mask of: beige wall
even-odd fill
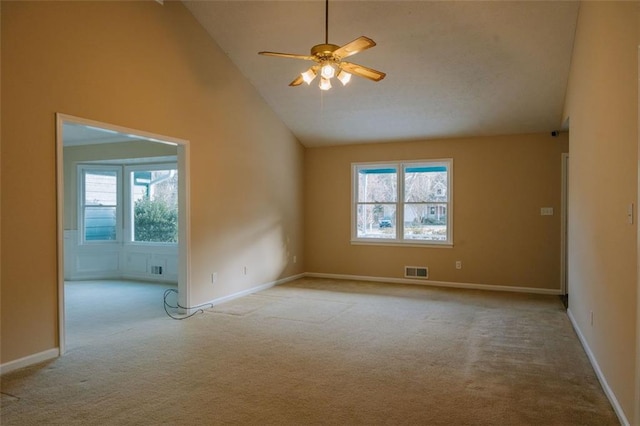
[[[305,156],[305,239],[306,270],[310,272],[380,277],[403,278],[404,266],[428,266],[431,281],[553,289],[560,288],[560,232],[561,153],[568,151],[567,134],[554,138],[547,134],[526,135],[442,140],[407,143],[377,144],[307,149]],[[350,245],[351,162],[433,159],[453,157],[453,227],[454,248],[432,248]],[[540,216],[540,207],[554,207],[554,216]],[[455,270],[455,260],[463,261],[463,269]]]
[[[55,112],[58,112],[190,141],[191,249],[191,294],[194,304],[231,294],[271,281],[303,272],[302,183],[303,148],[247,81],[240,74],[180,2],[138,2],[2,2],[2,135],[1,182],[2,223],[1,342],[0,362],[4,363],[57,347],[57,309]],[[210,273],[219,272],[217,285],[210,284]],[[299,258],[296,265],[290,261],[294,254]],[[247,276],[241,272],[247,266]]]
[[[172,145],[143,141],[131,141],[127,142],[65,147],[63,151],[64,171],[64,230],[77,229],[78,200],[77,195],[78,184],[77,179],[77,165],[82,162],[102,160],[127,159],[169,156],[177,156],[177,147]]]
[[[635,392],[634,387],[637,296],[637,225],[627,223],[627,207],[631,202],[637,206],[638,178],[638,41],[639,2],[584,2],[580,9],[565,111],[570,120],[569,224],[569,301],[570,311],[598,363],[607,382],[631,424],[640,424],[640,418],[634,418]]]

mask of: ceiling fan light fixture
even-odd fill
[[[319,87],[320,89],[325,91],[331,89],[332,86],[330,81],[329,79],[322,76],[320,80]]]
[[[383,79],[387,75],[382,72],[356,64],[344,61],[343,59],[377,45],[372,39],[362,36],[342,46],[328,43],[328,12],[329,0],[325,0],[325,42],[312,46],[309,55],[265,51],[257,52],[261,55],[299,59],[312,61],[316,64],[298,76],[288,86],[298,86],[305,82],[309,85],[319,73],[321,77],[319,84],[320,90],[328,90],[332,87],[330,79],[337,76],[343,86],[349,83],[352,75],[362,77],[377,82]]]
[[[310,84],[315,78],[317,74],[315,70],[311,69],[308,69],[308,70],[304,72],[301,74],[304,81],[305,82],[308,84]]]
[[[341,82],[343,86],[346,86],[349,82],[351,78],[351,74],[342,70],[341,69],[337,76],[337,79]]]
[[[323,78],[330,79],[334,77],[335,75],[335,70],[331,63],[327,62],[322,65],[321,71],[321,75]]]

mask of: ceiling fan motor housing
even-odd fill
[[[311,55],[316,57],[322,60],[333,59],[334,57],[333,52],[339,49],[339,46],[332,44],[319,44],[311,47]]]

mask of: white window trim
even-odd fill
[[[83,245],[122,244],[129,245],[162,246],[173,247],[179,243],[170,242],[155,242],[133,241],[132,217],[133,213],[130,196],[131,191],[130,172],[138,170],[162,170],[173,169],[178,170],[178,162],[165,162],[163,163],[144,163],[133,165],[113,165],[82,163],[77,165],[77,200],[78,244]],[[85,217],[85,201],[84,172],[92,170],[100,170],[115,171],[117,175],[117,187],[116,224],[116,240],[86,241],[84,225]]]
[[[130,173],[134,171],[145,171],[178,169],[178,162],[160,163],[144,164],[128,165],[123,167],[124,171],[123,190],[124,201],[123,205],[124,219],[124,230],[125,234],[124,245],[142,245],[146,246],[150,245],[157,246],[176,246],[178,242],[160,242],[138,241],[134,241],[133,231],[133,207],[131,201],[131,183]]]
[[[121,211],[122,197],[122,166],[115,166],[91,164],[79,164],[77,167],[77,175],[78,185],[77,200],[78,210],[77,215],[79,244],[84,245],[115,244],[121,243],[122,239],[122,215]],[[107,240],[87,241],[85,233],[85,171],[102,170],[116,172],[117,180],[116,224],[116,240]]]
[[[351,208],[351,245],[400,246],[408,246],[452,248],[453,244],[453,159],[448,157],[443,159],[431,159],[399,161],[364,162],[352,163]],[[404,216],[404,168],[413,164],[422,164],[443,165],[447,167],[448,174],[446,191],[447,195],[447,239],[443,241],[423,240],[412,240],[403,238]],[[397,172],[397,183],[396,188],[397,192],[396,211],[396,238],[392,239],[378,238],[363,238],[357,236],[358,176],[358,169],[364,167],[382,167],[395,168]]]

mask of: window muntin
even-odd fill
[[[386,243],[452,245],[451,202],[451,189],[452,159],[412,162],[353,164],[354,186],[353,219],[352,242]]]

